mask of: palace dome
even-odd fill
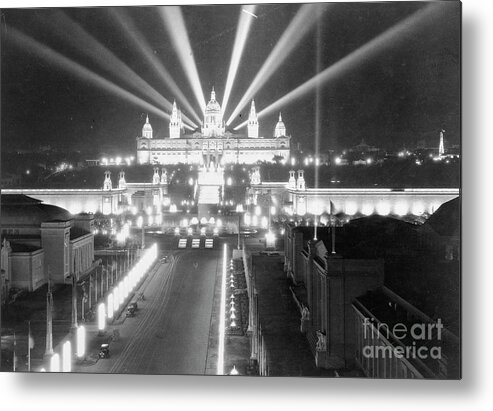
[[[1,206],[2,226],[20,225],[41,226],[41,223],[49,221],[67,221],[73,219],[72,214],[67,210],[57,206],[42,203],[41,201],[24,195],[11,194],[2,194],[1,199]]]
[[[211,98],[206,107],[205,112],[207,113],[216,112],[220,112],[221,110],[220,104],[216,101],[214,88],[213,90],[212,88],[211,97]]]

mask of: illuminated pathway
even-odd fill
[[[220,250],[198,250],[178,253],[170,259],[170,263],[162,264],[151,278],[145,289],[145,301],[139,302],[139,309],[134,318],[127,318],[119,328],[121,340],[111,343],[111,358],[98,361],[94,366],[82,367],[82,372],[115,373],[163,374],[205,374],[209,347],[209,339],[216,275],[222,268]]]

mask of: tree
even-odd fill
[[[273,160],[273,162],[277,165],[279,165],[284,159],[284,157],[280,155],[274,155]]]

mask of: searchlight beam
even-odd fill
[[[247,5],[243,7],[241,11],[237,30],[229,69],[225,88],[222,107],[223,113],[225,112],[236,76],[241,59],[251,26],[251,25],[254,20],[251,16],[258,17],[254,15],[257,5]]]
[[[419,31],[432,24],[437,24],[445,18],[444,10],[448,5],[447,1],[446,2],[434,3],[419,10],[346,56],[282,97],[259,112],[256,116],[260,117],[269,114],[311,92],[317,87],[325,84],[341,76],[346,74],[363,62],[374,58],[383,52],[398,45]],[[234,128],[235,131],[247,125],[247,120]]]
[[[190,42],[181,8],[178,6],[164,6],[158,8],[164,22],[165,27],[170,37],[183,69],[190,83],[193,92],[202,112],[205,110],[206,104],[196,65],[192,48]]]
[[[44,59],[47,63],[56,65],[71,74],[84,81],[89,82],[106,91],[114,95],[138,106],[145,110],[164,118],[169,119],[169,114],[122,88],[114,83],[95,73],[80,64],[73,61],[47,46],[42,44],[21,32],[13,27],[9,27],[8,31],[10,41],[21,49],[30,51],[40,58]]]
[[[331,5],[325,4],[304,4],[299,10],[273,49],[257,74],[250,86],[229,118],[226,124],[229,126],[236,118],[242,109],[247,105],[257,92],[264,85],[298,45],[301,41],[327,9]]]
[[[117,23],[126,39],[129,43],[133,44],[135,50],[137,50],[161,80],[169,89],[174,96],[183,106],[193,118],[200,124],[202,120],[183,93],[174,80],[171,75],[163,65],[159,59],[155,56],[151,47],[143,35],[136,26],[132,19],[123,8],[116,8],[110,7],[107,10],[113,18],[113,21]],[[194,122],[182,113],[182,118],[195,126]],[[173,104],[170,101],[170,110]]]
[[[59,38],[74,48],[82,52],[102,68],[106,71],[112,73],[127,85],[137,91],[141,91],[158,105],[170,111],[172,110],[172,104],[159,93],[148,83],[137,74],[111,51],[102,44],[82,27],[63,12],[56,12],[54,18],[50,18],[47,22]],[[197,125],[188,119],[192,126],[197,127]],[[66,33],[73,33],[67,37]]]

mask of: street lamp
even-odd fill
[[[107,297],[107,304],[108,310],[107,308],[108,314],[108,319],[112,320],[114,311],[114,306],[113,293],[110,293]]]
[[[50,361],[50,372],[60,372],[60,358],[58,353],[54,353],[51,358]]]
[[[106,326],[106,318],[105,305],[104,303],[100,303],[98,307],[98,326],[99,334],[103,334],[104,331]]]
[[[71,345],[70,341],[66,341],[63,345],[62,351],[63,355],[62,371],[65,372],[71,372],[71,364],[72,360],[71,355],[72,357],[71,349]]]
[[[275,246],[276,237],[275,234],[270,231],[265,235],[266,241],[266,247],[268,248],[272,247],[273,249]]]
[[[114,289],[113,292],[113,310],[116,311],[117,311],[120,305],[120,299],[119,294],[120,292],[118,284]]]
[[[79,326],[77,330],[77,356],[80,361],[85,355],[86,335],[86,331],[84,326]]]
[[[241,248],[241,220],[243,213],[244,215],[243,209],[241,209],[237,208],[238,220],[238,242],[237,247],[239,251]]]

